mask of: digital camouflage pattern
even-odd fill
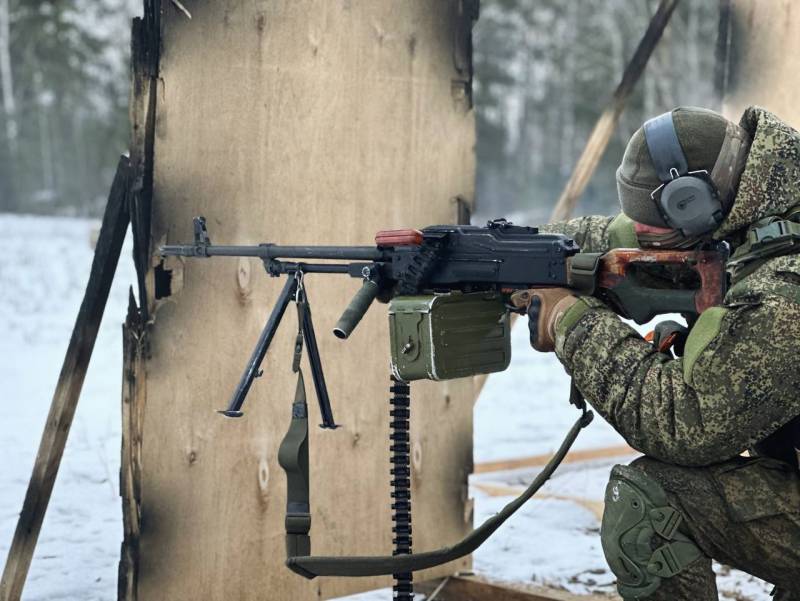
[[[669,501],[684,517],[683,528],[706,555],[674,577],[665,579],[648,601],[672,601],[676,600],[715,601],[719,598],[711,565],[711,557],[723,564],[740,569],[778,586],[784,592],[775,599],[800,601],[800,520],[797,510],[800,505],[800,475],[785,463],[769,459],[754,459],[738,458],[709,467],[695,468],[678,466],[647,458],[640,458],[632,464],[660,483],[667,493]]]
[[[739,282],[727,293],[722,309],[701,317],[686,342],[688,364],[658,352],[604,305],[588,299],[567,312],[557,331],[557,354],[585,396],[634,448],[660,460],[683,465],[703,465],[729,459],[766,438],[800,414],[800,353],[796,352],[800,335],[800,255],[789,255],[771,259]],[[753,143],[731,212],[719,229],[737,231],[762,218],[791,208],[798,200],[777,200],[772,195],[787,196],[792,185],[800,186],[800,182],[779,183],[780,174],[791,175],[800,168],[800,135],[763,109],[748,108],[741,124],[753,133]],[[602,252],[611,248],[614,218],[584,217],[542,228],[573,236],[584,251]]]
[[[759,107],[749,107],[744,114],[739,124],[752,135],[752,141],[746,164],[740,180],[736,197],[730,212],[714,233],[716,239],[726,239],[762,218],[785,213],[800,201],[800,137],[796,131],[769,112]]]
[[[609,226],[615,217],[593,216],[583,216],[560,223],[550,224],[540,226],[539,230],[545,233],[560,233],[572,238],[583,252],[594,252],[590,249],[599,249],[596,253],[609,248]]]
[[[730,288],[722,306],[703,313],[687,339],[685,358],[675,358],[658,352],[597,299],[586,298],[569,309],[557,326],[556,353],[587,400],[633,447],[648,456],[634,464],[661,483],[675,507],[680,509],[693,539],[708,556],[779,585],[785,599],[800,599],[800,477],[794,450],[800,429],[800,254],[771,258]],[[800,201],[800,135],[764,109],[749,108],[740,122],[754,137],[732,210],[713,236],[729,241],[734,248],[742,242],[745,229],[763,217],[785,214]],[[717,599],[709,559],[703,559],[664,583],[651,599]],[[542,228],[573,236],[584,251],[600,253],[614,246],[612,222],[609,218],[585,217]],[[747,448],[782,460],[738,457]]]
[[[800,303],[776,292],[758,292],[747,290],[747,296],[728,295],[719,332],[701,348],[691,372],[691,384],[685,380],[684,358],[674,359],[657,351],[634,330],[605,307],[588,308],[568,333],[557,331],[556,351],[579,388],[596,409],[619,431],[632,447],[659,460],[682,465],[705,465],[730,459],[759,442],[800,413],[800,355],[797,350],[800,333]],[[777,271],[762,277],[761,287],[779,289],[781,283]],[[759,276],[776,262],[798,261],[795,257],[782,257],[764,266],[754,276]],[[687,353],[693,346],[694,330],[687,341]],[[795,276],[800,281],[800,268]]]

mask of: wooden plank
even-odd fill
[[[527,457],[486,462],[475,464],[474,474],[481,474],[502,471],[513,470],[544,466],[551,458],[553,454],[543,454]],[[639,453],[626,444],[600,448],[571,451],[561,464],[569,464],[627,456]]]
[[[58,470],[93,349],[120,254],[129,220],[127,201],[130,171],[128,158],[121,156],[108,199],[87,285],[57,383],[27,491],[0,583],[0,601],[16,601],[20,598]]]
[[[661,0],[653,17],[633,56],[625,69],[621,80],[614,92],[610,102],[598,119],[563,191],[551,215],[552,222],[565,220],[572,216],[576,205],[601,159],[604,152],[615,130],[626,103],[636,84],[644,70],[651,55],[658,43],[669,20],[677,5],[679,0]]]
[[[609,601],[620,599],[615,595],[577,595],[561,590],[545,587],[515,583],[500,583],[475,575],[457,575],[446,579],[443,586],[441,579],[419,583],[417,590],[428,595],[439,589],[432,601]]]
[[[192,20],[170,2],[162,2],[162,36],[155,124],[153,244],[191,241],[191,217],[204,213],[215,243],[370,244],[379,229],[452,222],[457,218],[452,197],[473,201],[474,117],[469,101],[469,35],[473,2],[414,0],[252,2],[222,1],[187,4]],[[175,261],[165,261],[160,274],[171,279],[171,294],[155,301],[144,380],[138,596],[143,599],[322,599],[391,584],[391,578],[305,580],[284,568],[285,479],[275,453],[288,424],[295,383],[290,368],[295,325],[291,311],[276,336],[240,420],[227,420],[214,413],[227,403],[282,283],[266,276],[256,260]],[[360,284],[346,277],[311,274],[306,279],[333,408],[341,429],[311,432],[312,549],[319,554],[385,554],[391,551],[388,432],[388,325],[385,305],[376,304],[347,342],[336,339],[329,331]],[[436,548],[462,538],[473,526],[467,481],[472,465],[472,410],[475,393],[471,378],[443,383],[425,382],[412,384],[412,492],[415,551]],[[418,577],[431,577],[470,568],[469,557]],[[309,387],[312,418],[319,418]]]
[[[583,507],[591,512],[597,517],[598,521],[601,520],[604,508],[604,502],[573,495],[556,494],[544,492],[538,492],[535,498],[539,500],[544,499],[553,499],[566,501],[574,503]],[[490,496],[507,497],[516,497],[524,491],[525,487],[493,482],[480,481],[472,483],[474,487]]]
[[[143,322],[147,322],[152,302],[152,291],[148,292],[146,280],[149,270],[152,198],[153,156],[160,47],[160,0],[143,0],[143,17],[133,19],[131,31],[131,90],[129,116],[131,126],[130,145],[130,158],[133,175],[133,183],[130,198],[130,210],[133,239],[133,254],[137,275],[138,298],[141,304],[139,308]]]
[[[760,105],[773,112],[796,129],[800,128],[800,105],[797,101],[798,84],[797,75],[800,64],[800,20],[797,15],[798,5],[792,0],[726,0],[722,3],[718,57],[720,68],[718,74],[718,86],[722,95],[723,114],[734,122],[738,122],[745,108],[751,105]]]

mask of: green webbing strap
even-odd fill
[[[455,545],[428,552],[410,555],[384,556],[348,556],[344,557],[310,556],[310,543],[305,554],[293,550],[299,547],[289,543],[290,538],[297,535],[289,530],[289,514],[287,510],[287,556],[286,565],[295,572],[309,579],[319,576],[336,576],[361,577],[383,575],[421,570],[437,566],[455,560],[473,552],[513,514],[539,490],[561,463],[580,431],[592,421],[593,412],[584,410],[569,432],[558,450],[526,490],[494,516],[488,519],[479,527]],[[302,430],[302,441],[304,452],[291,455],[292,460],[299,456],[299,470],[305,478],[294,478],[281,459],[280,463],[287,471],[288,508],[296,498],[302,497],[308,507],[308,479],[307,412],[303,411],[302,418],[293,416],[292,424],[278,454],[282,458],[288,442],[301,435],[295,433],[295,425],[302,422],[297,428],[298,433]],[[303,534],[307,534],[311,516],[306,515],[307,519]],[[302,377],[298,382],[298,392],[302,384]],[[302,392],[304,408],[305,396]]]
[[[795,221],[799,216],[796,211],[786,218],[774,217],[768,217],[760,220],[751,226],[747,233],[745,242],[736,249],[726,266],[734,281],[751,273],[767,259],[778,256],[796,252],[800,243],[800,224]]]
[[[309,496],[308,410],[303,376],[300,366],[303,343],[302,323],[307,304],[298,296],[297,306],[298,312],[298,332],[295,344],[292,369],[298,376],[295,397],[292,407],[292,417],[289,428],[279,448],[278,457],[279,463],[286,473],[287,479],[287,503],[285,520],[287,556],[307,555],[311,553],[309,532],[311,523]],[[311,573],[304,576],[312,579]]]

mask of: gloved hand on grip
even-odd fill
[[[559,319],[578,299],[574,296],[572,291],[564,288],[543,288],[517,291],[511,297],[511,304],[520,309],[525,308],[529,319],[530,341],[533,348],[541,352],[551,352],[555,350],[555,329]]]

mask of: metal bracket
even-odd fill
[[[203,216],[198,216],[193,219],[194,239],[195,252],[196,256],[209,256],[207,250],[211,243],[207,229],[206,220]]]

